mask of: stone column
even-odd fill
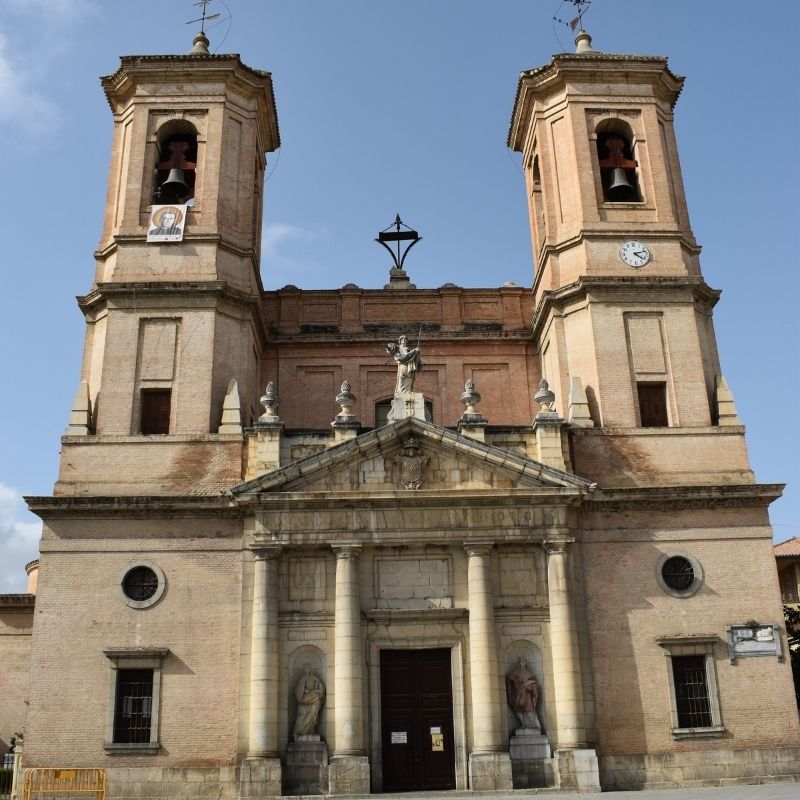
[[[363,679],[364,645],[362,640],[358,564],[361,547],[353,544],[333,547],[336,555],[334,682],[335,709],[334,714],[335,746],[329,769],[329,793],[334,794],[350,794],[369,793],[370,787],[369,763],[365,753],[364,738],[364,712]]]
[[[568,542],[564,541],[544,542],[548,560],[548,579],[551,651],[557,730],[557,748],[554,754],[558,788],[576,788],[580,790],[600,790],[596,751],[587,748],[587,741],[578,639],[569,581]]]
[[[250,683],[248,751],[241,777],[243,796],[279,795],[281,791],[281,767],[279,755],[278,728],[279,665],[278,660],[278,561],[280,547],[267,543],[258,534],[250,547],[254,559],[250,667]]]
[[[469,648],[472,709],[473,748],[469,758],[470,788],[474,791],[512,788],[511,761],[505,745],[500,689],[497,660],[497,642],[495,629],[490,557],[492,543],[467,542],[464,546],[468,556]]]

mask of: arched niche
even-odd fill
[[[317,732],[323,740],[327,742],[328,694],[332,688],[327,679],[327,660],[323,651],[312,645],[304,645],[289,653],[288,666],[287,718],[288,724],[288,742],[292,741],[294,728],[297,712],[297,703],[295,692],[298,683],[304,675],[304,664],[309,663],[312,672],[326,685],[326,697],[320,712],[317,728]]]
[[[505,678],[518,667],[519,658],[524,658],[528,668],[533,674],[539,686],[539,698],[537,708],[539,719],[543,733],[547,734],[547,713],[546,702],[549,688],[544,681],[544,664],[542,652],[538,646],[529,640],[519,639],[509,644],[505,652],[504,681],[504,697],[505,695]],[[507,727],[509,738],[520,726],[520,722],[506,701],[507,721]]]
[[[157,204],[166,203],[192,203],[195,196],[196,177],[198,157],[198,131],[192,123],[184,119],[172,119],[167,121],[158,128],[154,179],[153,186],[153,202]],[[175,183],[174,179],[182,179],[182,189],[180,183]]]
[[[642,198],[639,165],[636,155],[636,141],[634,132],[628,122],[616,117],[610,117],[599,122],[595,129],[597,154],[602,186],[604,202],[641,202]]]

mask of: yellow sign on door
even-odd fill
[[[444,751],[444,735],[440,733],[431,734],[432,744],[432,751]]]

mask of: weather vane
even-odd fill
[[[198,6],[202,6],[202,16],[187,22],[186,24],[192,24],[197,22],[201,22],[201,33],[205,33],[204,27],[206,22],[207,21],[219,18],[222,14],[218,13],[208,15],[206,13],[208,4],[213,0],[199,0],[192,5]]]
[[[569,20],[562,19],[557,16],[553,16],[553,20],[567,26],[573,31],[577,28],[582,30],[583,26],[582,21],[583,17],[589,9],[592,0],[563,0],[563,2],[573,6],[578,15]]]

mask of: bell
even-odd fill
[[[612,172],[611,181],[607,190],[608,195],[617,199],[626,199],[633,193],[633,187],[628,180],[625,169],[621,167],[615,167]]]
[[[178,168],[171,169],[167,178],[160,187],[163,199],[167,199],[171,197],[178,199],[188,195],[191,191],[189,186],[185,182],[183,169]]]

